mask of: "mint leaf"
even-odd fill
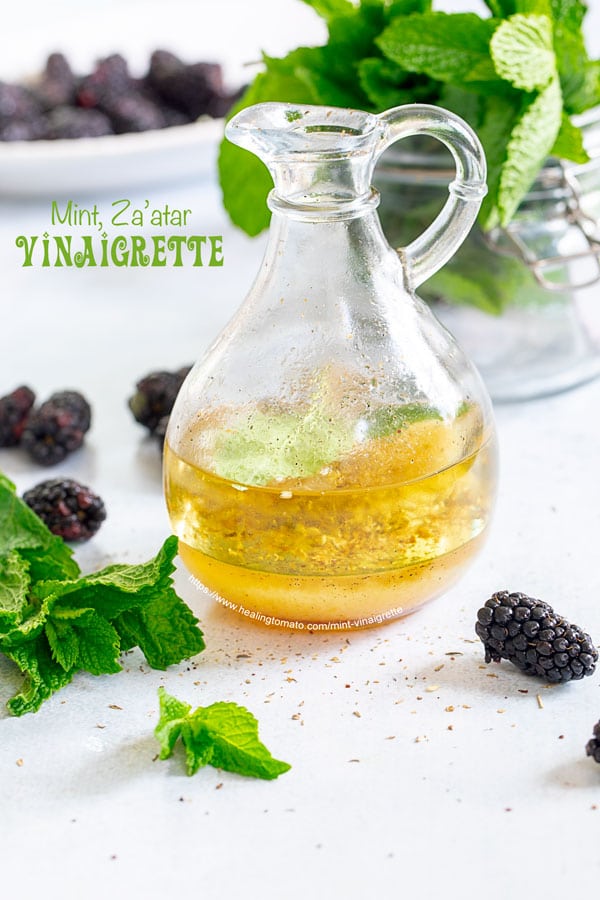
[[[499,222],[498,198],[503,167],[507,159],[508,145],[513,131],[519,119],[523,102],[521,94],[513,90],[508,96],[492,95],[482,98],[478,126],[478,134],[484,148],[488,169],[487,185],[489,190],[483,201],[479,217],[484,229],[488,230],[496,226]]]
[[[76,666],[94,675],[111,674],[121,671],[121,667],[117,661],[121,651],[119,636],[114,627],[105,619],[92,609],[72,610],[55,607],[46,626],[46,634],[54,658],[66,672]]]
[[[38,577],[41,571],[53,573],[61,577],[75,577],[80,571],[79,567],[72,558],[72,551],[61,538],[53,535],[42,521],[15,493],[15,486],[3,475],[0,480],[0,558],[17,549],[30,565],[32,579]]]
[[[56,690],[68,683],[79,668],[95,675],[117,673],[121,668],[117,659],[123,650],[139,645],[150,665],[161,669],[201,651],[205,645],[195,616],[173,589],[172,576],[178,544],[176,536],[168,538],[155,558],[140,565],[112,565],[91,575],[78,577],[79,569],[62,539],[55,537],[25,503],[16,496],[14,485],[0,472],[0,651],[15,662],[27,677],[25,689],[7,704],[15,716],[34,711]]]
[[[584,146],[582,133],[580,129],[573,125],[566,113],[563,113],[560,129],[550,154],[561,159],[566,159],[581,164],[589,161],[589,156]]]
[[[562,104],[558,80],[556,77],[547,88],[526,105],[524,110],[512,132],[507,147],[507,156],[501,172],[498,189],[497,204],[500,224],[505,226],[509,223],[522,199],[527,192],[551,151],[560,129],[562,117]]]
[[[165,669],[169,666],[200,653],[205,647],[203,636],[197,625],[197,619],[171,586],[163,583],[158,592],[145,592],[140,597],[141,603],[135,608],[123,613],[113,620],[113,624],[120,636],[123,651],[138,645],[150,666],[156,669]]]
[[[248,710],[234,703],[217,703],[191,711],[190,707],[171,696],[161,687],[159,691],[160,718],[154,733],[161,745],[160,759],[171,757],[177,739],[181,737],[185,749],[188,775],[193,775],[206,764],[243,775],[272,780],[290,769],[290,765],[274,758],[258,738],[258,722]]]
[[[425,102],[434,96],[439,87],[426,76],[414,75],[406,72],[390,60],[378,57],[369,57],[361,61],[358,68],[358,72],[360,85],[374,108],[381,111],[403,103]]]
[[[425,74],[439,81],[458,83],[489,81],[499,81],[490,57],[490,41],[494,32],[494,23],[490,20],[483,20],[473,13],[446,14],[442,11],[423,14],[414,14],[392,21],[376,41],[377,45],[388,58],[406,70]]]
[[[350,0],[302,0],[308,5],[312,7],[325,21],[329,21],[333,17],[349,12],[353,10],[353,5]]]
[[[20,646],[4,651],[7,657],[14,661],[26,677],[24,689],[8,701],[6,705],[13,715],[19,716],[29,712],[36,712],[44,701],[55,692],[69,683],[74,675],[74,670],[65,671],[52,657],[49,645],[45,635],[41,635],[34,640]]]
[[[12,551],[5,556],[0,556],[0,634],[15,627],[23,619],[28,603],[27,594],[30,586],[29,567],[16,551]]]
[[[369,425],[369,435],[374,438],[386,437],[413,423],[431,419],[442,420],[442,416],[436,408],[417,403],[399,405],[386,405],[377,409],[366,418]]]
[[[540,16],[516,14],[497,27],[490,41],[490,50],[495,69],[499,76],[517,88],[527,91],[544,88],[556,75],[557,69],[553,46],[552,24],[546,16]]]
[[[53,616],[67,616],[67,610],[94,612],[111,624],[110,630],[102,629],[96,618],[85,618],[79,624],[75,619],[71,624],[77,630],[88,629],[92,646],[85,651],[89,654],[100,653],[103,660],[109,660],[112,634],[115,630],[120,642],[121,652],[139,645],[150,667],[162,669],[195,655],[203,650],[205,645],[196,617],[174,590],[171,579],[178,542],[174,535],[166,540],[156,557],[145,563],[137,565],[112,565],[100,571],[71,582],[44,582],[35,587],[38,599],[53,600]],[[110,671],[116,671],[114,660],[117,654],[113,653]],[[100,640],[103,646],[93,648]]]

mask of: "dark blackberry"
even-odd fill
[[[76,87],[76,80],[69,63],[64,55],[60,53],[53,53],[48,57],[43,74],[33,88],[33,93],[45,110],[50,110],[62,106],[71,106],[75,103]]]
[[[598,659],[598,653],[589,635],[554,612],[548,604],[520,593],[501,591],[494,594],[478,612],[475,630],[485,646],[485,662],[508,660],[527,674],[540,677],[549,682],[557,683],[580,679],[593,673]]]
[[[586,745],[586,756],[592,756],[597,763],[600,763],[600,720],[594,725],[593,732],[593,736]]]
[[[164,445],[164,443],[169,420],[170,416],[165,414],[159,421],[153,433],[153,435],[157,440],[161,449]]]
[[[94,72],[82,79],[77,91],[77,105],[86,108],[93,108],[97,107],[105,111],[110,104],[115,102],[117,98],[127,95],[135,91],[135,83],[130,75],[127,62],[120,54],[114,54],[97,62]]]
[[[80,447],[91,424],[91,410],[89,404],[81,394],[75,391],[63,391],[54,394],[34,412],[29,417],[22,435],[21,443],[33,460],[43,465],[53,465],[63,460],[67,455]]]
[[[23,496],[23,500],[42,520],[53,534],[60,536],[66,541],[86,541],[96,533],[107,516],[103,500],[87,487],[71,479],[58,478],[44,481],[27,491]]]
[[[40,105],[31,91],[20,85],[11,84],[0,82],[0,124],[4,125],[11,121],[32,121],[38,119],[42,112]]]
[[[6,142],[39,140],[46,137],[46,122],[44,117],[28,121],[17,120],[8,123],[0,127],[0,141]]]
[[[114,133],[110,120],[103,112],[95,109],[86,109],[64,106],[60,106],[50,112],[47,116],[47,139],[77,139],[87,137],[96,137]]]
[[[163,371],[152,372],[136,383],[136,393],[128,399],[128,404],[136,420],[154,434],[162,419],[169,416],[180,388],[191,367],[185,367],[175,372]]]
[[[0,398],[0,447],[7,447],[19,444],[29,413],[35,401],[35,395],[28,386],[20,386],[8,395]]]
[[[204,114],[209,114],[210,105],[214,97],[224,95],[222,69],[220,65],[215,63],[198,63],[187,65],[173,54],[163,50],[156,50],[151,57],[147,81],[158,93],[168,105],[185,113],[193,120]]]
[[[111,120],[115,133],[141,132],[164,128],[167,123],[164,115],[159,107],[149,99],[136,92],[115,99],[106,103],[105,108]]]

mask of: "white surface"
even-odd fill
[[[545,599],[600,640],[600,573],[597,565],[600,512],[598,469],[600,381],[552,399],[497,410],[502,472],[497,512],[485,550],[457,588],[418,614],[382,628],[341,637],[258,630],[234,618],[192,587],[183,571],[176,578],[180,592],[201,618],[208,649],[195,660],[163,673],[150,671],[137,651],[126,658],[126,672],[101,678],[82,675],[34,714],[16,720],[0,713],[0,853],[3,895],[50,900],[104,900],[108,897],[296,900],[307,897],[501,899],[511,894],[554,900],[596,888],[600,871],[600,767],[584,756],[584,747],[600,714],[600,676],[549,691],[506,664],[482,668],[483,653],[473,631],[476,609],[496,589],[522,590]],[[0,392],[26,381],[42,396],[62,387],[82,388],[94,405],[94,424],[85,449],[51,472],[68,474],[90,483],[105,497],[110,516],[95,539],[76,553],[85,571],[114,560],[139,561],[152,556],[169,530],[161,493],[159,456],[125,408],[136,379],[155,367],[177,367],[199,356],[240,301],[259,264],[263,240],[250,241],[228,227],[215,186],[205,183],[151,191],[134,199],[193,208],[192,233],[224,234],[225,266],[221,269],[23,269],[14,240],[18,234],[41,234],[49,221],[48,204],[3,202],[0,206]],[[158,685],[195,705],[229,699],[246,705],[259,717],[261,737],[276,756],[292,763],[292,771],[270,784],[206,769],[190,779],[183,774],[181,755],[168,762],[154,761]],[[0,467],[24,490],[49,473],[30,466],[18,451],[0,451]],[[18,688],[19,677],[4,659],[0,663],[0,704]]]

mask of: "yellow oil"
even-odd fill
[[[225,605],[248,618],[264,622],[299,623],[300,627],[361,627],[403,615],[443,592],[457,580],[481,544],[493,503],[496,481],[496,454],[493,434],[482,431],[480,419],[471,412],[449,423],[431,419],[410,424],[391,435],[367,440],[347,455],[308,476],[285,478],[263,485],[243,484],[216,474],[193,458],[193,449],[187,449],[185,458],[166,445],[164,463],[166,497],[173,528],[179,538],[180,555],[189,571]]]

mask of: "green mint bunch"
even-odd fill
[[[206,707],[200,707],[193,711],[189,705],[170,695],[161,686],[159,690],[160,718],[154,733],[161,746],[159,759],[170,758],[180,737],[185,750],[187,774],[192,776],[202,767],[209,764],[217,768],[247,776],[271,780],[288,771],[291,767],[288,763],[274,759],[270,752],[259,740],[257,719],[245,708],[230,702],[218,702]]]
[[[164,669],[202,651],[205,645],[195,617],[173,588],[172,577],[178,540],[173,536],[168,538],[155,558],[140,565],[115,564],[89,575],[82,575],[69,547],[58,537],[54,536],[32,510],[16,496],[14,485],[0,472],[0,651],[15,663],[26,677],[23,689],[7,703],[14,716],[36,711],[47,698],[71,681],[77,671],[83,670],[95,675],[116,673],[122,669],[118,659],[123,652],[138,645],[151,668]]]
[[[600,62],[588,59],[582,28],[587,6],[580,0],[486,0],[491,15],[485,18],[473,13],[446,13],[433,10],[432,0],[360,0],[357,6],[348,0],[304,0],[328,23],[328,43],[320,47],[299,47],[282,58],[264,57],[264,70],[256,76],[233,111],[259,102],[272,101],[354,107],[376,112],[410,102],[435,103],[450,109],[468,121],[481,137],[488,161],[488,192],[478,220],[484,230],[508,224],[546,159],[551,155],[581,163],[587,160],[580,130],[570,117],[600,103]],[[264,201],[272,183],[266,168],[256,157],[224,140],[219,153],[219,172],[225,206],[233,222],[253,236],[268,225],[269,214]]]

